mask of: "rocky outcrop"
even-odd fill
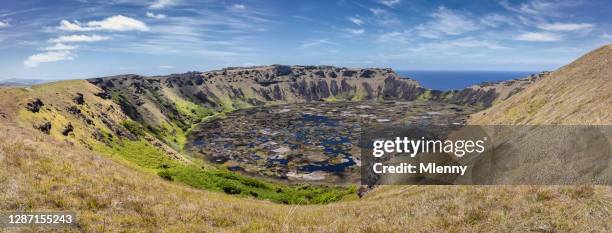
[[[464,90],[444,92],[423,88],[414,80],[400,76],[390,69],[382,68],[351,68],[327,66],[300,66],[272,65],[270,66],[234,67],[204,72],[194,72],[150,77],[131,74],[91,79],[87,81],[103,89],[97,96],[105,99],[112,98],[131,119],[154,127],[171,122],[184,129],[204,118],[204,112],[217,112],[251,106],[260,106],[268,103],[285,104],[313,101],[325,101],[398,100],[402,101],[423,100],[430,100],[487,107],[492,105],[495,101],[506,99],[546,74],[541,74],[523,79],[492,84],[488,83],[473,86]]]
[[[35,126],[35,128],[46,134],[50,134],[51,128],[52,128],[52,124],[50,122],[46,122],[40,125]]]
[[[462,90],[455,90],[446,92],[432,91],[431,99],[453,103],[461,104],[478,105],[484,107],[490,107],[495,103],[507,99],[513,95],[525,89],[525,88],[547,76],[551,72],[542,72],[537,74],[533,74],[528,77],[498,82],[487,82],[472,86]]]
[[[74,128],[71,123],[68,123],[68,125],[66,125],[62,132],[62,135],[67,136],[74,131]]]
[[[363,69],[326,66],[295,66],[274,65],[270,66],[244,67],[232,67],[220,70],[149,77],[129,74],[109,77],[89,79],[88,81],[104,90],[98,96],[102,98],[109,98],[109,93],[114,93],[113,99],[121,106],[123,112],[134,120],[142,122],[162,122],[168,120],[187,127],[199,119],[193,115],[201,111],[191,108],[187,113],[184,105],[199,106],[216,111],[239,108],[246,105],[256,106],[268,103],[296,103],[310,101],[341,100],[373,100],[378,99],[415,100],[425,91],[416,81],[401,77],[390,69],[372,68]],[[183,104],[179,108],[176,103]],[[165,119],[159,119],[161,115]]]
[[[26,108],[27,109],[32,112],[35,113],[39,112],[42,107],[44,104],[41,100],[37,98],[31,102],[27,103]]]
[[[76,95],[73,99],[74,102],[79,105],[83,105],[85,102],[84,97],[82,93],[76,93]]]

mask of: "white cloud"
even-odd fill
[[[106,36],[92,35],[70,35],[68,36],[62,36],[55,38],[50,39],[49,42],[53,43],[74,42],[92,42],[108,40],[111,38]]]
[[[160,65],[159,68],[162,69],[170,69],[175,67],[168,65],[167,65]]]
[[[408,42],[409,38],[408,39],[409,33],[410,32],[406,31],[398,32],[396,31],[394,32],[385,33],[378,35],[378,41],[382,43],[404,43]]]
[[[480,20],[480,23],[491,27],[498,27],[505,24],[513,25],[516,24],[514,19],[511,17],[495,13],[491,13],[493,14],[488,14],[483,16]]]
[[[546,42],[550,42],[557,41],[561,40],[561,36],[560,36],[556,34],[549,33],[535,32],[527,32],[529,33],[524,33],[515,37],[514,40],[525,41]]]
[[[157,0],[157,1],[150,5],[149,8],[154,9],[162,9],[176,4],[176,1],[172,0]]]
[[[50,51],[60,51],[73,50],[79,47],[71,45],[66,45],[62,43],[57,43],[57,44],[43,48],[43,50]]]
[[[519,5],[512,5],[508,0],[504,0],[499,3],[505,8],[510,11],[525,15],[538,16],[558,16],[562,17],[566,15],[564,10],[573,7],[582,3],[584,1],[562,0],[532,0],[524,2]]]
[[[246,10],[246,6],[242,4],[234,4],[229,8],[236,11],[241,11]]]
[[[167,16],[164,14],[155,14],[151,12],[146,12],[146,16],[151,18],[160,19],[165,19]]]
[[[365,30],[363,29],[343,29],[346,31],[352,34],[359,35],[365,33]]]
[[[462,38],[446,42],[444,42],[450,46],[452,46],[466,48],[478,48],[497,49],[509,49],[509,48],[498,44],[497,42],[484,40],[480,40],[469,37],[465,37],[467,38]]]
[[[23,62],[24,66],[29,68],[36,67],[41,63],[52,62],[60,61],[65,60],[72,60],[73,58],[72,53],[69,51],[50,51],[52,52],[48,52],[31,55],[31,56]]]
[[[395,5],[400,3],[402,1],[400,0],[380,0],[379,2],[384,5],[388,6],[389,7],[393,7]]]
[[[369,11],[376,16],[383,16],[388,15],[388,12],[386,10],[378,8],[369,8]]]
[[[593,28],[593,24],[583,23],[554,23],[550,24],[544,24],[538,25],[538,28],[549,31],[572,31],[589,30]]]
[[[428,38],[439,38],[445,35],[458,35],[462,34],[466,32],[473,31],[479,29],[479,26],[474,21],[467,17],[444,7],[439,7],[437,11],[432,14],[433,20],[424,25],[421,25],[417,27],[420,36]]]
[[[441,51],[445,53],[452,52],[456,52],[457,49],[478,49],[478,51],[484,51],[481,49],[489,49],[493,50],[504,49],[511,49],[501,45],[494,41],[480,40],[469,37],[465,37],[458,39],[427,43],[420,44],[418,47],[410,49],[411,51],[416,52],[420,52],[435,53],[439,54]],[[472,57],[475,54],[471,54]]]
[[[377,18],[376,21],[378,24],[382,26],[396,28],[401,26],[401,21],[392,13],[380,8],[369,8],[369,11]]]
[[[57,27],[61,30],[72,31],[93,31],[97,30],[116,31],[148,31],[149,29],[147,25],[143,22],[132,18],[121,15],[116,15],[107,18],[100,21],[93,21],[87,22],[84,27],[77,21],[70,22],[66,20],[62,20],[59,27]]]
[[[10,24],[8,22],[4,21],[0,21],[0,28],[4,28],[10,26]]]
[[[146,24],[138,20],[120,15],[116,15],[105,19],[101,21],[92,21],[87,23],[88,26],[94,28],[98,28],[102,30],[117,31],[128,31],[132,30],[143,31],[148,31],[149,29]]]
[[[359,26],[363,25],[365,22],[363,20],[356,17],[351,17],[347,18],[349,21]]]
[[[315,39],[310,41],[302,42],[302,43],[299,47],[299,48],[304,49],[308,48],[315,47],[327,44],[328,45],[333,45],[337,43],[332,42],[327,39]]]
[[[69,22],[71,21],[65,20],[61,20],[60,22],[60,26],[58,27],[60,30],[73,31],[87,31],[88,29],[81,27],[78,21],[74,21],[74,23]]]
[[[601,37],[605,39],[612,39],[612,34],[604,33]]]

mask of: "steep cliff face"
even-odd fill
[[[542,72],[537,74],[533,74],[527,77],[497,82],[488,82],[471,86],[462,90],[457,90],[445,92],[437,91],[432,91],[431,98],[432,100],[436,100],[453,103],[474,105],[478,105],[487,108],[520,92],[532,84],[540,80],[549,74],[551,72]]]
[[[131,119],[139,122],[160,138],[171,144],[181,145],[180,139],[171,136],[184,134],[190,127],[206,118],[244,107],[272,104],[285,104],[316,101],[347,101],[392,100],[408,101],[417,100],[427,100],[488,107],[497,101],[505,99],[540,79],[544,74],[535,75],[523,79],[477,85],[464,90],[444,92],[423,88],[414,80],[400,76],[390,69],[374,68],[344,68],[329,66],[295,66],[273,65],[253,67],[232,67],[219,70],[149,77],[136,75],[126,75],[89,79],[88,81],[102,89],[98,96],[104,98],[112,98]]]
[[[132,75],[125,75],[102,78],[90,79],[89,81],[107,90],[129,90],[136,94],[141,94],[145,92],[173,92],[179,97],[195,103],[213,105],[218,104],[224,97],[254,105],[259,105],[267,102],[278,101],[289,103],[296,102],[323,100],[327,98],[350,99],[372,99],[381,98],[414,100],[421,93],[425,91],[416,81],[402,78],[390,69],[354,69],[325,66],[290,66],[274,65],[270,66],[239,68],[229,68],[201,73],[195,72],[165,76],[147,77]]]
[[[114,99],[121,107],[124,112],[133,119],[148,124],[152,127],[171,129],[170,125],[175,125],[184,131],[205,117],[221,112],[228,111],[249,106],[294,103],[310,101],[367,100],[415,100],[427,91],[414,80],[402,78],[390,69],[356,69],[327,66],[292,66],[274,65],[257,67],[233,68],[204,72],[193,72],[163,76],[148,77],[135,75],[126,75],[89,79],[90,82],[104,90],[99,96]]]

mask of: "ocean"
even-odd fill
[[[458,90],[466,88],[472,85],[484,82],[491,82],[507,80],[525,77],[531,74],[538,73],[538,71],[445,71],[423,70],[401,70],[396,72],[401,76],[410,78],[418,81],[423,87],[438,90]]]

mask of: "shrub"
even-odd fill
[[[145,129],[138,123],[133,121],[128,120],[121,122],[122,123],[120,124],[130,132],[135,135],[140,136],[144,136],[145,134]]]
[[[164,169],[165,170],[162,170],[157,173],[158,175],[159,176],[164,179],[169,181],[173,181],[173,179],[172,175],[169,171]]]

